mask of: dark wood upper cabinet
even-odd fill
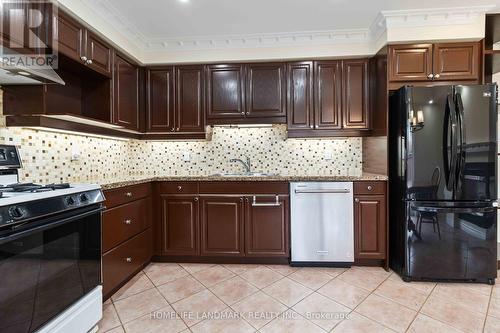
[[[434,80],[446,81],[457,80],[477,80],[479,76],[480,50],[479,44],[475,42],[469,43],[456,43],[434,44],[433,72],[434,76]]]
[[[111,76],[112,52],[112,48],[101,40],[91,32],[88,30],[86,30],[85,43],[85,55],[88,61],[86,64],[91,68],[98,72],[107,76]]]
[[[167,255],[199,255],[199,240],[198,236],[199,216],[199,201],[197,196],[185,195],[161,195],[161,220],[163,240],[162,241],[162,254]]]
[[[411,83],[413,82],[418,85],[432,85],[432,81],[448,82],[452,84],[456,82],[468,81],[481,82],[481,57],[480,59],[481,46],[480,42],[466,42],[462,43],[426,44],[404,45],[392,45],[388,47],[388,81],[394,83],[390,85],[390,89],[397,89],[406,82]]]
[[[114,74],[113,78],[114,84],[114,101],[113,105],[114,109],[114,113],[113,122],[118,125],[125,127],[132,130],[139,130],[139,67],[133,64],[120,55],[115,54],[114,61]]]
[[[225,196],[203,196],[201,200],[201,256],[244,256],[244,237],[243,225],[244,218],[243,207],[243,197]]]
[[[281,63],[268,63],[264,64],[248,64],[246,67],[246,116],[255,118],[286,117],[286,93],[285,64]]]
[[[204,132],[204,121],[205,117],[204,98],[204,66],[199,65],[193,66],[183,66],[175,67],[175,119],[177,132]]]
[[[342,61],[319,61],[314,63],[314,76],[315,74],[314,87],[315,119],[314,128],[319,129],[340,129],[342,126],[341,112],[342,86]]]
[[[289,208],[289,204],[288,197],[280,197],[278,204],[273,206],[276,202],[274,197],[270,196],[268,197],[258,198],[254,204],[253,197],[245,197],[245,252],[247,256],[262,257],[271,257],[278,256],[287,257],[289,254],[289,247],[288,243],[289,237],[289,220],[288,216]]]
[[[55,24],[56,29],[55,33],[58,44],[58,52],[72,59],[77,61],[81,61],[82,53],[83,40],[84,36],[84,27],[63,13],[59,11],[57,18],[56,25]]]
[[[432,73],[432,68],[433,48],[432,44],[411,44],[409,45],[395,45],[389,46],[389,54],[388,56],[390,60],[389,73],[389,81],[425,81],[429,80],[428,76]]]
[[[355,235],[355,259],[386,259],[386,206],[385,195],[355,195],[354,211]]]
[[[369,59],[362,59],[360,60],[343,60],[343,128],[350,129],[369,129],[369,84],[368,69]]]
[[[313,63],[310,61],[306,61],[302,62],[293,62],[288,64],[287,73],[287,88],[287,106],[288,114],[287,119],[288,129],[308,129],[313,128],[314,121],[313,108]]]
[[[207,119],[230,118],[238,118],[245,115],[244,95],[244,91],[243,87],[244,83],[244,65],[211,65],[207,67]]]
[[[146,130],[149,132],[175,132],[174,101],[174,70],[172,66],[160,69],[151,69],[147,71],[147,81],[146,85],[147,93],[147,111]]]

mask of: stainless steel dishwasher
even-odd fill
[[[353,182],[294,182],[290,184],[291,202],[291,265],[317,265],[350,266],[354,260],[354,228],[353,205]]]

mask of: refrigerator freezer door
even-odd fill
[[[451,109],[455,107],[449,105],[453,95],[453,86],[448,86],[435,87],[413,87],[407,88],[406,109],[398,112],[406,112],[406,156],[402,158],[406,160],[406,182],[407,188],[405,198],[409,200],[415,200],[442,201],[453,200],[453,187],[451,174],[456,163],[454,158],[457,145],[457,138],[454,124],[457,120],[452,118],[455,114]]]
[[[473,85],[469,86],[455,86],[455,98],[458,118],[459,152],[457,170],[457,184],[455,196],[455,200],[468,201],[476,201],[497,200],[496,177],[497,137],[497,122],[496,85]]]
[[[405,270],[404,275],[416,280],[422,279],[441,280],[475,280],[485,282],[496,277],[497,267],[496,254],[497,208],[491,206],[469,206],[449,207],[443,206],[438,203],[428,203],[406,202],[407,215],[406,228]]]

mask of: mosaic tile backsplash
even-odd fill
[[[223,172],[242,172],[242,165],[228,161],[232,158],[242,158],[245,154],[251,158],[252,170],[285,175],[317,175],[360,176],[362,171],[362,138],[316,139],[286,139],[286,125],[277,125],[270,128],[234,128],[214,127],[212,141],[143,141],[114,139],[30,129],[12,128],[0,128],[0,144],[17,144],[22,155],[23,165],[20,175],[21,181],[29,181],[42,183],[65,182],[97,183],[104,184],[115,182],[156,176],[187,175],[207,175]],[[75,153],[79,158],[71,160]]]

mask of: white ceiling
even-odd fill
[[[184,51],[190,50],[189,45],[199,50],[204,48],[209,49],[221,45],[221,40],[227,40],[229,36],[242,39],[244,43],[253,36],[260,39],[261,44],[263,37],[290,36],[296,37],[308,32],[333,34],[345,32],[355,34],[355,39],[366,39],[366,34],[373,32],[373,24],[382,11],[417,10],[427,10],[466,6],[497,6],[489,11],[500,11],[500,0],[58,0],[64,4],[70,4],[70,9],[75,2],[79,2],[80,8],[86,7],[92,9],[94,13],[130,40],[140,49],[169,49],[182,47]],[[358,33],[365,34],[361,38]]]
[[[327,30],[369,28],[379,13],[384,10],[423,9],[500,4],[500,0],[185,0],[186,2],[179,0],[105,0],[117,13],[136,27],[140,33],[148,38],[173,38],[199,36],[228,35],[295,32]],[[98,3],[104,0],[86,0],[89,3]]]

